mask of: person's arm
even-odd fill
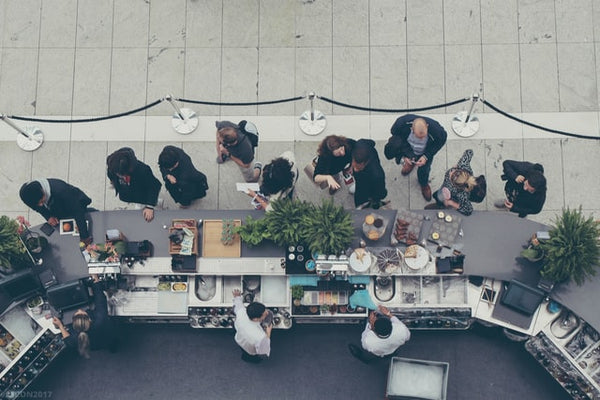
[[[252,199],[260,204],[262,210],[266,210],[269,206],[270,202],[268,200],[251,189],[248,189],[247,193],[246,194],[250,197],[252,197]]]
[[[503,161],[503,171],[509,181],[515,181],[521,184],[524,179],[516,180],[519,176],[523,177],[528,170],[534,165],[528,162],[522,161],[508,160]]]
[[[465,150],[458,162],[456,167],[459,169],[464,170],[472,174],[472,169],[470,165],[473,155],[473,150],[469,149]]]
[[[467,216],[471,215],[473,211],[473,207],[471,203],[468,198],[468,192],[462,192],[459,198],[455,200],[449,200],[450,207],[455,208],[459,212]]]
[[[238,289],[234,289],[232,293],[233,295],[233,310],[236,316],[236,318],[239,318],[243,315],[247,316],[245,308],[243,304],[243,300],[241,295],[241,291]]]
[[[436,121],[432,120],[428,120],[428,134],[434,139],[428,141],[423,155],[428,159],[433,158],[436,153],[445,145],[447,137],[447,133],[441,125]]]

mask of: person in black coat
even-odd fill
[[[417,166],[417,174],[423,197],[429,202],[432,198],[432,194],[429,182],[429,178],[432,162],[435,154],[442,148],[445,143],[447,138],[447,134],[443,127],[436,121],[430,118],[411,114],[407,114],[397,119],[391,129],[391,136],[386,145],[384,151],[385,156],[388,160],[395,159],[397,164],[403,163],[401,174],[406,176]]]
[[[183,207],[188,207],[193,200],[205,197],[208,186],[206,176],[195,168],[190,157],[180,148],[168,145],[164,148],[159,156],[158,161],[161,173],[165,183],[165,187],[175,201]]]
[[[352,163],[353,175],[356,183],[356,187],[354,195],[354,203],[357,208],[365,208],[370,207],[377,209],[387,203],[384,199],[387,195],[387,190],[385,184],[385,174],[380,162],[375,146],[375,141],[368,139],[360,139],[356,143],[352,151]]]
[[[313,181],[318,184],[327,184],[330,194],[334,194],[340,188],[339,173],[346,175],[346,171],[349,167],[352,160],[352,150],[356,142],[352,139],[337,135],[329,135],[323,139],[318,148],[318,157],[314,166]],[[344,180],[348,180],[350,176],[344,176]],[[353,193],[351,186],[349,186],[350,193]]]
[[[39,179],[23,184],[19,193],[21,199],[27,206],[41,214],[48,222],[51,226],[57,226],[60,219],[74,218],[77,225],[81,240],[88,244],[92,242],[92,238],[88,230],[85,215],[88,206],[92,201],[82,190],[59,179],[49,178],[47,179]]]
[[[99,280],[97,275],[92,275],[93,281],[92,287],[94,308],[80,309],[75,312],[73,316],[73,323],[66,327],[58,317],[53,318],[54,325],[60,330],[66,346],[69,348],[76,348],[81,356],[85,358],[90,358],[90,350],[109,349],[112,353],[116,350],[118,338],[114,321],[109,318],[108,311],[107,299],[104,293],[104,285]]]
[[[158,201],[158,197],[162,184],[153,174],[150,167],[137,159],[132,148],[124,147],[114,152],[107,157],[107,175],[115,189],[116,193],[122,201],[141,204],[145,206],[143,210],[143,215],[146,221],[150,222],[154,216],[154,208]]]
[[[546,197],[546,179],[543,174],[544,170],[542,165],[523,161],[505,160],[503,163],[503,171],[502,180],[506,180],[505,189],[506,199],[500,200],[494,203],[495,207],[517,213],[522,218],[529,214],[537,214],[542,210]]]

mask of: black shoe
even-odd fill
[[[262,360],[263,359],[259,356],[253,356],[244,352],[245,353],[242,353],[241,359],[246,362],[251,363],[257,364],[261,362]]]
[[[348,348],[351,354],[356,358],[363,362],[363,363],[368,364],[369,362],[363,355],[362,349],[361,349],[357,346],[353,344],[348,344]]]

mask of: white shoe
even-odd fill
[[[354,194],[355,192],[356,185],[354,181],[349,185],[347,186],[349,194]]]

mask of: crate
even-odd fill
[[[447,384],[449,364],[445,362],[440,362],[396,357],[392,357],[388,377],[386,392],[387,399],[392,400],[446,400],[447,392]]]
[[[185,227],[189,230],[193,233],[193,238],[192,255],[198,255],[198,230],[195,226],[193,227]],[[180,244],[176,244],[169,240],[169,254],[176,255],[180,254],[181,246]],[[169,229],[169,235],[176,230],[181,228],[171,227]]]

